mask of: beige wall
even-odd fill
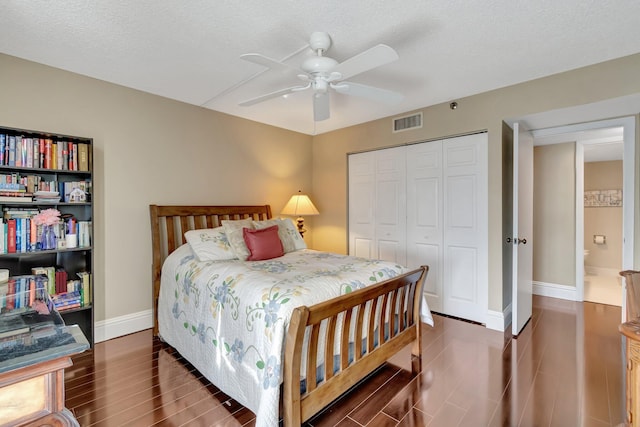
[[[575,243],[576,239],[575,190],[575,142],[557,144],[534,147],[534,171],[533,246],[533,280],[546,283],[575,286]]]
[[[347,251],[347,196],[346,153],[440,138],[481,130],[488,130],[489,141],[489,310],[502,311],[511,301],[503,297],[511,293],[503,287],[502,254],[503,242],[502,221],[502,120],[620,97],[626,95],[640,93],[640,55],[634,55],[604,63],[460,99],[456,110],[451,110],[446,103],[422,109],[424,120],[424,128],[395,134],[391,134],[391,119],[387,118],[316,136],[313,140],[313,185],[315,201],[322,214],[315,218],[314,247],[321,250],[330,250],[343,253]],[[636,225],[636,264],[640,264],[638,247],[639,239]],[[636,207],[638,198],[636,188]]]
[[[590,252],[584,263],[588,266],[621,270],[622,266],[622,207],[585,207],[584,216],[584,245]],[[600,190],[621,189],[623,185],[622,161],[607,161],[603,162],[589,162],[584,164],[584,190]],[[606,235],[606,244],[593,244],[593,237],[595,235]]]
[[[137,313],[151,308],[151,245],[148,204],[255,204],[270,203],[275,215],[299,188],[311,192],[311,137],[226,115],[0,54],[0,125],[94,138],[95,262],[95,291],[96,321]]]

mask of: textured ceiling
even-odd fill
[[[134,1],[98,0],[3,0],[0,15],[0,52],[207,108],[307,134],[317,134],[451,100],[524,81],[640,52],[640,0],[483,0],[394,0],[327,0],[323,1],[261,0],[226,1],[222,0],[138,0]],[[305,91],[246,107],[237,106],[240,101],[301,83],[294,77],[286,76],[240,59],[242,53],[260,53],[297,67],[311,51],[305,48],[313,31],[329,32],[334,42],[326,54],[340,62],[380,42],[395,48],[400,60],[354,77],[349,80],[404,93],[405,101],[392,106],[332,92],[330,120],[313,122],[311,92]]]

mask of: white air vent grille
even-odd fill
[[[422,113],[419,113],[412,115],[393,119],[393,131],[394,133],[403,131],[411,129],[422,128]]]

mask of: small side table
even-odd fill
[[[0,340],[0,426],[80,426],[72,413],[64,407],[64,369],[72,365],[70,356],[84,351],[89,348],[89,344],[78,325],[65,326],[59,313],[55,311],[46,293],[39,288],[35,291],[27,288],[29,294],[8,292],[3,293],[0,285],[0,303],[2,304],[0,316],[0,331],[3,335]]]

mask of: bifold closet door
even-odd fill
[[[349,155],[349,251],[351,255],[387,260],[406,265],[406,160],[404,146],[353,155]]]
[[[349,155],[349,253],[353,255],[394,261],[412,268],[428,264],[429,270],[424,290],[430,310],[479,322],[486,323],[488,304],[488,202],[487,159],[488,137],[486,133],[482,133],[369,152]]]

